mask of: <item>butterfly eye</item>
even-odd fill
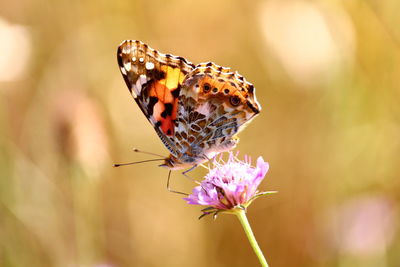
[[[206,82],[203,86],[203,90],[205,93],[209,92],[211,88],[209,84],[207,83]]]
[[[234,106],[238,106],[241,102],[239,97],[237,96],[231,96],[230,99],[230,103]]]

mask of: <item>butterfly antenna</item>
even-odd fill
[[[116,167],[124,166],[128,165],[132,165],[142,163],[149,162],[158,161],[165,160],[163,159],[149,159],[151,160],[146,160],[133,162],[125,163],[114,164],[113,166]]]
[[[165,157],[165,156],[150,152],[140,150],[136,148],[134,148],[133,151],[136,152],[146,154],[160,157],[164,159]]]

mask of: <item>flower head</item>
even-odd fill
[[[246,157],[244,161],[238,160],[234,154],[230,151],[228,161],[224,162],[221,157],[213,160],[213,166],[200,185],[194,188],[192,194],[184,199],[190,204],[210,206],[203,210],[204,215],[221,212],[233,212],[238,208],[243,210],[256,198],[271,192],[265,192],[259,193],[257,189],[259,185],[264,178],[269,168],[268,162],[264,162],[263,157],[259,157],[255,167],[252,167],[250,158]]]

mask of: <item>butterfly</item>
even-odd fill
[[[221,67],[211,62],[195,65],[182,57],[161,53],[140,41],[126,40],[120,44],[117,51],[118,65],[129,90],[137,104],[154,128],[159,137],[170,153],[161,166],[166,167],[172,170],[188,168],[193,168],[221,153],[233,149],[238,143],[239,139],[236,135],[260,112],[261,108],[256,99],[254,86],[236,72],[232,72],[230,68]]]

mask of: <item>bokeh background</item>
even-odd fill
[[[155,162],[114,169],[112,163],[148,159],[153,157],[132,152],[134,147],[157,153],[169,154],[132,99],[119,72],[116,60],[116,47],[125,39],[138,39],[163,52],[185,57],[195,63],[211,61],[237,70],[256,86],[257,97],[264,110],[241,134],[240,155],[262,156],[272,166],[260,190],[279,190],[277,194],[256,201],[248,211],[249,220],[271,266],[400,266],[399,210],[400,206],[400,0],[307,1],[303,0],[140,1],[0,0],[0,266],[118,267],[131,266],[258,266],[258,262],[236,218],[229,215],[199,220],[200,207],[187,205],[180,196],[166,191],[167,169],[158,168]],[[173,189],[190,192],[194,185],[177,172],[173,172]],[[201,178],[206,171],[198,167],[190,176]]]

